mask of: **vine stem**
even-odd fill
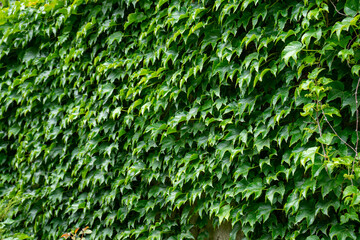
[[[330,0],[330,1],[334,8],[337,13],[343,16],[344,16],[348,17],[349,16],[345,14],[340,12],[340,10],[339,12],[335,4]]]
[[[357,94],[358,96],[358,91],[360,83],[360,79],[359,77],[355,91],[356,112],[356,140],[355,147],[353,147],[341,138],[333,127],[328,120],[323,109],[322,104],[321,102],[320,102],[322,114],[323,114],[325,120],[329,126],[332,130],[335,135],[347,146],[355,152],[355,157],[352,163],[351,175],[353,175],[355,170],[355,163],[358,159],[358,154],[359,136],[358,132],[359,122],[359,116],[358,103],[358,99]],[[321,130],[320,132],[320,137],[321,135]],[[353,182],[352,179],[351,182]]]
[[[350,145],[345,141],[341,138],[332,126],[328,120],[322,108],[321,110],[325,120],[332,130],[333,132],[341,141],[342,142],[351,149],[355,152],[356,155],[356,151],[355,148]]]
[[[355,160],[353,161],[352,168],[352,174],[354,174],[355,165],[355,161],[359,160],[358,159],[358,150],[359,136],[358,132],[359,118],[358,101],[357,94],[358,96],[358,91],[360,80],[360,78],[359,77],[355,91],[355,95],[356,109],[356,134],[357,138],[355,148]]]
[[[316,113],[316,121],[318,126],[320,138],[322,137],[322,132],[319,119],[318,112],[317,110]],[[325,159],[329,158],[327,156],[327,152],[326,154],[325,148],[323,143],[321,143],[321,145]],[[317,107],[318,110],[319,100],[316,101]]]

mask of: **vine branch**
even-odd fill
[[[342,142],[347,146],[350,148],[356,153],[356,151],[354,147],[353,147],[341,138],[331,124],[328,120],[322,108],[321,110],[325,120],[332,130],[333,132],[341,141]]]
[[[359,127],[359,119],[358,100],[358,91],[360,83],[360,79],[359,77],[356,87],[355,92],[356,112],[356,140],[355,147],[352,146],[342,139],[333,127],[327,118],[323,109],[321,101],[317,101],[318,104],[319,102],[321,106],[322,116],[323,114],[325,120],[333,132],[340,140],[343,143],[347,146],[352,150],[354,151],[355,155],[355,157],[353,161],[352,162],[352,166],[351,173],[353,176],[355,169],[355,163],[358,159],[358,153],[359,139],[359,135],[358,131]],[[319,121],[318,120],[318,116],[316,116],[317,118],[317,123],[319,127],[319,128],[320,138],[322,134],[320,127]]]
[[[357,138],[355,148],[355,160],[353,161],[352,168],[352,174],[354,174],[355,165],[355,161],[358,160],[358,147],[359,137],[358,130],[359,118],[358,101],[357,94],[358,96],[358,91],[360,80],[360,78],[359,77],[355,91],[355,95],[356,109],[356,134]]]
[[[322,132],[320,123],[318,113],[318,111],[316,111],[316,121],[318,126],[320,138],[322,137]],[[325,150],[324,144],[322,142],[321,145],[325,159],[327,159],[327,154]],[[317,107],[318,110],[319,100],[316,101]]]
[[[330,2],[333,6],[336,12],[341,15],[344,16],[348,17],[349,16],[345,14],[340,12],[340,10],[339,12],[335,4],[330,0]]]

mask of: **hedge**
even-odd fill
[[[360,173],[358,154],[358,95],[360,63],[359,4],[356,0],[339,1],[325,0],[228,0],[26,0],[10,2],[9,7],[0,8],[0,197],[7,200],[20,194],[24,197],[12,210],[5,224],[8,234],[23,232],[37,239],[57,239],[71,228],[90,226],[92,239],[207,239],[211,237],[205,229],[209,223],[215,228],[224,223],[232,224],[231,239],[241,232],[246,239],[359,239]]]

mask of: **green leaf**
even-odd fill
[[[21,129],[20,127],[16,126],[11,126],[13,127],[9,128],[8,135],[9,133],[9,137],[18,135]]]
[[[262,139],[259,135],[259,137],[255,139],[255,146],[257,149],[259,153],[264,147],[267,147],[269,150],[270,148],[270,139],[266,138],[267,139]]]
[[[329,212],[328,211],[331,206],[333,207],[336,212],[339,209],[340,205],[340,201],[336,199],[326,200],[321,199],[321,200],[318,201],[315,206],[315,214],[317,215],[320,211],[324,214],[328,216],[329,216]]]
[[[229,219],[230,215],[231,208],[229,204],[224,205],[226,206],[221,207],[218,214],[216,215],[219,217],[219,221],[220,225],[222,223],[224,219],[227,220]]]
[[[333,139],[336,135],[332,133],[324,133],[326,134],[322,134],[322,136],[316,139],[321,143],[326,145],[330,145]]]
[[[347,197],[345,196],[354,195],[359,195],[360,193],[360,192],[356,186],[348,186],[344,189],[343,194],[343,198]]]
[[[131,104],[131,105],[128,110],[128,114],[133,111],[136,107],[142,104],[143,100],[141,99],[139,99],[137,100]]]
[[[302,50],[303,46],[301,42],[297,41],[292,41],[294,42],[289,43],[282,52],[282,57],[287,65],[290,58],[293,58],[296,63],[297,58],[297,54]]]
[[[32,237],[26,234],[22,233],[17,233],[13,236],[15,237],[14,240],[17,239],[15,240],[21,239],[19,240],[28,239],[32,239]],[[6,239],[8,239],[7,237]]]
[[[340,217],[340,221],[342,225],[343,224],[347,223],[351,220],[352,221],[360,222],[358,215],[358,214],[355,209],[351,208],[350,207],[350,212],[346,213]]]
[[[234,174],[234,179],[236,180],[241,176],[243,176],[246,180],[249,171],[253,168],[252,167],[249,163],[244,163],[241,168],[237,168]]]
[[[110,44],[112,44],[115,40],[118,43],[120,43],[124,35],[123,32],[119,31],[117,32],[116,32],[112,34],[107,38],[107,42]]]
[[[223,61],[216,65],[215,69],[214,67],[214,71],[213,75],[216,75],[214,74],[219,73],[220,79],[220,81],[225,81],[226,79],[225,77],[227,73],[228,73],[232,72],[234,68],[233,65],[225,61]]]
[[[336,236],[338,240],[357,239],[354,230],[354,226],[352,225],[348,225],[350,226],[335,224],[337,225],[333,225],[330,229],[329,235],[331,238],[332,239]]]
[[[26,65],[27,66],[29,65],[30,61],[34,60],[37,57],[39,49],[35,47],[32,47],[28,48],[25,52],[25,53],[23,57],[23,61]]]
[[[303,166],[305,166],[306,162],[310,160],[312,163],[313,164],[314,164],[315,156],[319,148],[320,147],[311,147],[313,148],[308,148],[308,149],[302,152],[301,159],[300,161]]]
[[[237,236],[239,232],[240,230],[241,232],[241,225],[240,223],[236,223],[233,227],[231,232],[230,235],[230,240],[234,240],[238,239]]]
[[[326,69],[323,68],[315,68],[313,71],[308,74],[308,78],[310,79],[314,79],[318,78],[318,75],[324,70]]]
[[[292,214],[298,211],[299,207],[299,202],[300,204],[301,199],[297,193],[293,192],[294,193],[291,193],[287,199],[287,201],[285,205],[284,206],[285,213],[288,214],[290,209],[292,209]]]
[[[264,186],[261,178],[257,178],[252,181],[252,182],[248,184],[244,190],[245,194],[244,194],[243,198],[245,197],[247,200],[253,193],[254,195],[254,199],[256,199],[260,197],[264,188],[265,188]]]
[[[353,66],[352,66],[351,70],[352,74],[359,76],[360,76],[359,73],[360,69],[360,65],[355,65]]]
[[[317,236],[309,236],[305,239],[308,240],[319,240],[321,239]]]
[[[279,186],[272,186],[266,191],[266,195],[265,197],[269,200],[272,205],[273,203],[273,201],[276,193],[280,195],[281,199],[282,199],[285,193],[285,187],[283,183],[281,182],[280,181]]]
[[[311,202],[306,202],[301,205],[299,210],[298,211],[296,216],[295,219],[296,224],[297,224],[303,220],[305,218],[307,222],[307,226],[309,226],[314,223],[315,217],[315,210]]]
[[[315,105],[314,103],[309,103],[305,105],[304,104],[303,110],[304,111],[300,113],[302,117],[303,116],[304,117],[309,115],[311,116],[313,114]]]
[[[132,13],[128,15],[128,20],[124,25],[124,30],[130,25],[133,23],[137,23],[141,22],[146,19],[146,17],[144,13],[142,12],[134,12],[136,13]]]
[[[355,0],[346,0],[345,7],[344,5],[344,10],[345,14],[350,16],[354,16],[360,12],[360,5],[359,1]]]
[[[343,30],[348,31],[350,26],[351,26],[351,21],[354,19],[350,17],[348,17],[344,19],[340,22],[336,22],[332,28],[331,34],[333,34],[335,31],[339,40],[340,39],[340,35]]]
[[[339,51],[338,55],[340,59],[341,57],[341,61],[349,61],[354,55],[354,50],[352,49],[344,49],[340,51]]]
[[[274,209],[270,204],[262,204],[262,206],[261,204],[256,212],[257,214],[257,219],[263,219],[263,222],[266,222],[269,217],[271,213]]]

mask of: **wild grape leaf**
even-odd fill
[[[254,195],[254,199],[256,199],[260,197],[264,188],[265,188],[264,186],[261,178],[257,178],[248,184],[244,190],[245,194],[244,193],[243,198],[245,197],[247,200],[253,193]]]
[[[340,220],[341,224],[344,224],[350,221],[350,220],[353,221],[360,222],[358,215],[358,213],[353,209],[355,208],[350,208],[350,211],[347,213],[346,213],[340,217]]]
[[[218,214],[217,215],[219,218],[219,223],[222,223],[224,219],[227,220],[229,219],[230,215],[231,208],[229,204],[225,204],[227,205],[221,207],[219,210]]]
[[[273,200],[275,196],[276,192],[277,193],[280,195],[281,199],[283,198],[285,191],[285,187],[283,183],[281,182],[280,181],[279,186],[272,186],[266,191],[266,195],[265,197],[269,200],[271,204],[273,204]]]
[[[310,160],[312,163],[313,165],[314,163],[315,156],[319,148],[320,147],[313,147],[311,148],[306,149],[308,150],[303,151],[301,157],[300,161],[303,166],[305,166],[306,162]]]
[[[32,48],[28,48],[25,52],[25,53],[23,57],[23,61],[27,66],[28,64],[31,60],[33,60],[37,57],[39,49],[35,47],[30,47]]]
[[[303,44],[297,41],[292,41],[294,42],[289,43],[285,48],[282,53],[282,57],[287,65],[289,60],[291,58],[293,58],[296,62],[297,58],[297,54],[302,50],[303,46]]]
[[[311,202],[305,202],[307,203],[302,203],[296,215],[295,219],[295,223],[297,224],[305,218],[307,223],[307,226],[310,226],[314,221],[316,216],[315,214],[315,210]]]
[[[346,0],[345,7],[344,5],[344,10],[345,14],[350,16],[354,16],[360,12],[360,5],[359,1],[355,0]]]
[[[258,152],[260,152],[264,147],[268,147],[266,148],[270,149],[270,140],[269,138],[263,139],[259,136],[259,137],[255,139],[255,144],[254,142],[256,149],[257,147]]]
[[[287,199],[287,201],[284,207],[285,213],[288,214],[290,209],[292,209],[292,213],[297,212],[299,208],[299,205],[301,198],[300,199],[298,193],[294,192],[292,193],[291,193]]]
[[[259,219],[263,219],[263,222],[266,222],[269,217],[271,213],[274,209],[270,204],[261,204],[258,208],[257,212],[256,210],[257,216],[255,216]]]
[[[128,15],[128,20],[124,25],[124,29],[125,29],[130,25],[133,23],[136,23],[141,22],[146,19],[146,17],[144,13],[140,12],[134,12],[136,13],[132,13]]]
[[[334,139],[335,134],[331,133],[325,133],[320,137],[316,139],[321,143],[326,145],[330,145],[332,141],[333,137]]]
[[[330,229],[329,235],[331,238],[332,239],[336,236],[338,240],[357,239],[356,236],[353,225],[343,225],[337,224],[333,226]]]
[[[235,181],[236,180],[241,176],[243,176],[246,180],[249,171],[253,168],[249,163],[245,163],[243,164],[242,164],[241,168],[237,168],[235,172],[233,177],[234,177]]]
[[[111,44],[115,41],[118,43],[120,43],[122,39],[124,34],[122,33],[124,32],[119,31],[117,32],[116,32],[110,35],[107,39],[108,43]]]
[[[319,240],[321,239],[317,236],[310,236],[305,239],[306,240]]]

